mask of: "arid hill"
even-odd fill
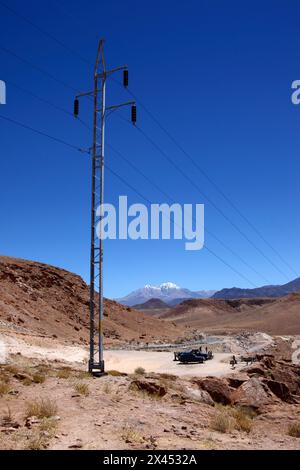
[[[59,268],[36,262],[6,257],[0,257],[0,327],[27,333],[56,337],[60,340],[86,343],[88,339],[89,315],[89,288],[80,276]],[[134,342],[172,341],[183,335],[183,331],[169,322],[154,319],[131,308],[123,306],[114,301],[106,299],[105,304],[104,333],[107,344],[118,344]]]
[[[181,304],[167,312],[161,313],[160,318],[173,320],[178,324],[187,325],[201,329],[206,332],[223,333],[232,333],[243,330],[260,331],[275,335],[286,334],[295,335],[300,334],[300,293],[294,293],[281,298],[264,298],[232,300],[210,299],[196,299],[184,301]]]
[[[163,315],[161,314],[166,313],[173,307],[171,307],[163,301],[161,299],[153,298],[141,304],[135,305],[132,307],[142,312],[143,312],[149,316],[157,317]]]

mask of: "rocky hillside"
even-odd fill
[[[5,257],[0,257],[0,327],[27,333],[50,336],[69,341],[87,343],[89,322],[89,288],[80,276],[58,268],[37,262]],[[146,315],[131,308],[123,306],[114,301],[106,299],[105,304],[104,334],[107,344],[116,344],[134,342],[149,342],[174,340],[184,333],[181,329],[168,322],[153,319]]]

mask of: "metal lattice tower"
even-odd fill
[[[132,105],[132,120],[135,124],[136,116],[136,111],[135,102],[128,102],[112,106],[106,107],[106,82],[109,75],[120,70],[124,70],[124,86],[128,86],[128,73],[127,66],[123,66],[107,71],[104,53],[104,40],[100,39],[98,46],[97,55],[94,70],[94,88],[92,92],[82,93],[76,97],[74,105],[74,114],[78,117],[79,109],[79,103],[78,98],[84,96],[92,96],[94,104],[93,107],[93,134],[92,157],[92,179],[91,202],[91,241],[90,264],[90,354],[88,368],[89,372],[95,375],[102,375],[105,370],[103,354],[103,324],[104,308],[103,285],[103,241],[101,236],[102,230],[101,222],[102,222],[104,198],[104,158],[105,136],[105,123],[108,111],[111,112],[123,106]]]

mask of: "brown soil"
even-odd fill
[[[89,318],[89,289],[85,282],[77,275],[61,269],[41,263],[6,257],[0,257],[0,326],[11,330],[33,334],[51,336],[60,340],[86,344],[88,340]],[[144,342],[173,341],[185,335],[185,331],[170,322],[154,319],[129,307],[125,307],[114,301],[106,299],[104,317],[104,334],[107,345],[119,345],[132,342],[137,343]]]
[[[23,358],[12,358],[14,365],[0,367],[0,378],[7,381],[9,389],[0,399],[0,449],[180,449],[300,449],[300,439],[289,435],[291,425],[297,426],[300,420],[300,405],[282,401],[268,389],[268,402],[266,406],[248,415],[248,411],[241,412],[232,400],[244,399],[245,382],[251,384],[254,379],[249,377],[246,371],[235,379],[186,379],[166,374],[130,375],[119,375],[115,372],[99,379],[90,377],[83,372],[66,368],[59,364],[28,362]],[[39,404],[42,398],[47,412],[54,406],[54,417],[44,418],[38,416],[26,418],[29,402]],[[269,374],[266,370],[266,379],[260,377],[260,383],[269,382]],[[46,379],[38,384],[41,376]]]
[[[270,299],[263,298],[253,299],[227,300],[211,299],[199,299],[189,300],[172,309],[167,312],[163,312],[160,318],[171,320],[180,325],[187,325],[201,329],[206,332],[223,333],[234,333],[241,330],[260,331],[275,335],[296,335],[300,334],[300,294],[294,293],[282,298]]]

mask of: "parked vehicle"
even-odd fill
[[[199,354],[194,353],[196,352],[190,351],[188,352],[182,352],[174,353],[174,360],[183,363],[202,363],[204,362],[204,358]]]
[[[182,363],[202,363],[205,361],[213,358],[213,354],[212,351],[203,352],[199,349],[194,349],[190,351],[178,352],[174,352],[174,361],[178,361]]]

